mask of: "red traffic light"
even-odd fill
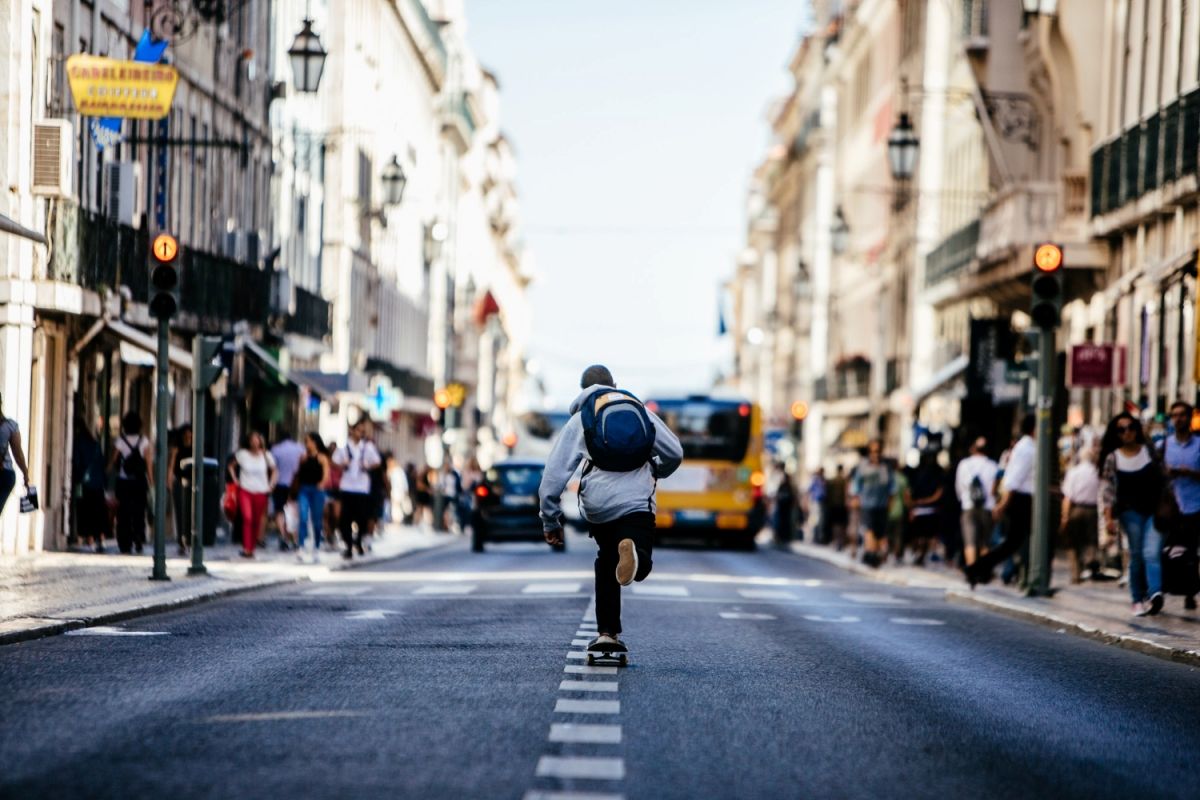
[[[444,410],[450,406],[451,400],[449,392],[445,389],[440,389],[435,391],[434,396],[434,403],[437,408]]]
[[[1051,243],[1044,243],[1037,247],[1034,254],[1034,264],[1037,269],[1043,272],[1052,272],[1058,270],[1061,266],[1063,262],[1063,255],[1062,250],[1058,245]]]
[[[791,404],[790,411],[793,418],[798,421],[804,420],[807,416],[809,411],[809,407],[807,403],[803,401],[796,401]]]

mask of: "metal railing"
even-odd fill
[[[926,287],[931,287],[962,272],[975,257],[980,236],[981,224],[980,219],[975,219],[945,238],[927,257],[926,262],[925,283]]]
[[[295,290],[294,312],[286,317],[283,328],[288,332],[320,340],[326,339],[331,334],[331,304],[320,296],[298,286]]]

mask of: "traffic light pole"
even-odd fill
[[[203,335],[196,335],[193,339],[193,404],[192,423],[193,435],[192,458],[192,534],[191,538],[192,562],[187,574],[195,576],[207,574],[203,561],[204,535],[203,519],[205,474],[204,452],[207,390],[204,380],[205,352]]]
[[[1050,482],[1053,476],[1054,438],[1052,413],[1054,396],[1055,338],[1056,330],[1052,327],[1039,327],[1036,426],[1036,457],[1032,528],[1029,552],[1028,596],[1050,596],[1050,551],[1051,533]]]
[[[169,580],[166,570],[166,506],[167,484],[167,419],[169,412],[168,356],[169,340],[169,320],[165,315],[158,318],[156,409],[156,435],[154,509],[154,543],[152,580]]]

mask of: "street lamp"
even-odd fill
[[[832,246],[833,254],[840,255],[845,253],[848,248],[850,230],[844,215],[842,208],[838,206],[835,211],[833,224],[831,228]]]
[[[398,157],[394,155],[382,172],[382,181],[384,192],[384,205],[395,206],[400,205],[407,182],[407,178],[399,162]]]
[[[423,254],[426,265],[432,264],[440,255],[443,244],[447,238],[448,232],[446,224],[440,221],[434,221],[425,225]]]
[[[300,93],[315,93],[318,88],[327,54],[320,41],[319,37],[312,29],[313,20],[305,17],[302,29],[296,36],[288,53],[291,62],[296,88]]]
[[[887,150],[889,165],[893,178],[899,181],[907,181],[912,178],[919,147],[919,140],[915,134],[909,113],[903,112],[899,116],[898,122],[889,135],[887,145]]]

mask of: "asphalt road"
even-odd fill
[[[884,587],[787,553],[660,548],[650,580],[625,594],[625,628],[633,665],[614,674],[581,672],[577,641],[589,627],[591,541],[575,535],[565,555],[534,545],[497,546],[472,555],[464,542],[313,583],[248,594],[95,631],[6,646],[0,657],[0,797],[334,798],[741,797],[1175,797],[1200,798],[1200,671],[944,601],[935,591]]]

